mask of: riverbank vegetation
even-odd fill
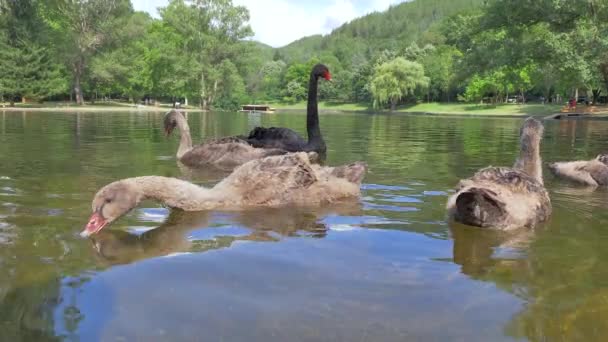
[[[416,108],[425,102],[468,103],[463,108],[475,108],[483,103],[490,105],[484,110],[507,109],[502,103],[538,101],[561,103],[570,97],[597,103],[604,102],[608,80],[608,3],[598,0],[540,1],[514,0],[416,0],[396,5],[381,13],[372,13],[341,26],[328,35],[306,37],[281,48],[274,48],[249,40],[252,36],[247,9],[228,0],[172,0],[160,10],[158,19],[134,10],[129,0],[47,1],[32,0],[16,1],[0,0],[0,102],[72,101],[77,104],[105,102],[109,100],[151,105],[176,101],[206,109],[234,109],[247,102],[279,103],[279,107],[297,107],[305,98],[309,71],[317,61],[329,65],[335,82],[321,82],[319,97],[328,103],[327,108],[376,109]],[[436,105],[437,110],[454,107]]]

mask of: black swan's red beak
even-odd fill
[[[326,71],[323,76],[327,81],[332,81],[332,77],[329,71]]]
[[[108,221],[98,212],[94,212],[96,213],[93,213],[88,222],[84,230],[80,233],[81,237],[88,237],[98,232],[107,225]]]

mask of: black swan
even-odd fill
[[[237,210],[246,208],[265,207],[278,207],[287,205],[320,206],[360,196],[360,185],[367,169],[366,164],[361,162],[335,167],[327,167],[311,163],[311,157],[316,157],[316,153],[297,152],[279,156],[273,156],[250,161],[237,168],[227,177],[210,189],[198,186],[192,183],[174,178],[155,176],[147,176],[124,179],[108,184],[98,191],[92,202],[93,213],[81,236],[88,236],[97,232],[135,207],[143,200],[148,199],[156,200],[172,208],[176,208],[186,211],[196,211],[216,209]]]
[[[190,168],[199,168],[211,165],[223,170],[230,170],[250,160],[262,158],[268,156],[285,154],[286,151],[273,148],[268,149],[264,148],[257,148],[250,145],[247,141],[237,137],[228,137],[216,139],[210,139],[198,145],[193,146],[189,126],[185,117],[182,113],[176,110],[172,110],[164,116],[164,128],[166,136],[169,136],[176,127],[180,130],[180,144],[177,151],[177,159],[184,165]]]
[[[331,80],[331,75],[327,67],[322,64],[318,64],[313,67],[310,76],[309,83],[307,109],[307,127],[308,141],[305,140],[294,131],[288,128],[274,127],[267,128],[261,127],[257,127],[252,130],[246,140],[254,147],[275,148],[292,152],[301,151],[308,152],[310,151],[317,152],[323,159],[326,152],[326,145],[324,141],[320,130],[319,123],[317,95],[318,79],[321,77],[327,80]]]
[[[549,164],[549,168],[556,177],[565,179],[591,186],[608,186],[608,154],[600,154],[594,159],[586,161],[557,162]]]
[[[447,206],[450,217],[458,222],[473,226],[494,228],[508,230],[523,227],[532,228],[538,223],[548,219],[552,210],[550,199],[543,183],[540,153],[540,142],[544,129],[542,124],[533,118],[528,118],[523,124],[520,134],[520,155],[513,168],[499,167],[490,167],[480,170],[471,178],[460,181],[456,194],[450,197]]]

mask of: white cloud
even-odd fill
[[[357,17],[373,11],[381,11],[387,9],[391,4],[400,3],[404,0],[383,0],[363,1],[361,5],[359,0],[330,0],[319,3],[312,1],[278,0],[233,0],[234,4],[245,6],[250,10],[250,24],[255,34],[254,39],[275,47],[279,47],[306,36],[317,34],[327,34],[333,29]],[[156,8],[167,4],[168,0],[132,0],[135,9],[146,11],[158,18]]]

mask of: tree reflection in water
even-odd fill
[[[541,228],[535,231],[524,229],[513,232],[504,232],[453,225],[450,229],[454,242],[453,259],[456,264],[461,265],[461,271],[472,278],[495,283],[497,287],[522,299],[525,307],[505,326],[505,333],[516,338],[524,338],[534,341],[602,341],[608,334],[608,325],[598,323],[608,320],[608,288],[602,283],[602,279],[608,279],[608,270],[601,266],[608,256],[605,246],[585,240],[594,235],[584,234],[579,241],[560,236],[559,232]],[[554,255],[554,248],[561,245],[570,257]],[[583,228],[575,225],[572,229]]]

